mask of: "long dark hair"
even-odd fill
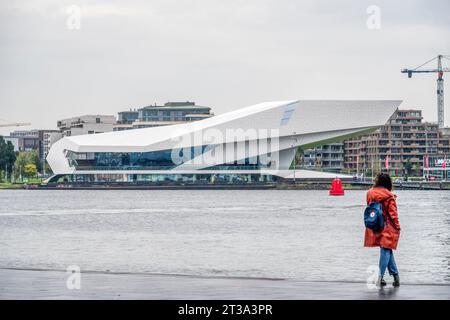
[[[378,173],[376,176],[374,183],[374,187],[383,187],[389,190],[390,191],[392,191],[392,181],[390,175],[386,173]]]

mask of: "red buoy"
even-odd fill
[[[332,185],[330,190],[329,191],[329,195],[336,196],[341,196],[345,194],[344,190],[342,187],[342,182],[340,179],[336,178],[332,181]]]

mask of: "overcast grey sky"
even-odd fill
[[[84,114],[113,114],[131,107],[140,107],[157,102],[190,100],[213,108],[216,114],[263,101],[297,99],[403,99],[403,108],[423,108],[425,119],[436,121],[436,76],[432,74],[418,75],[410,79],[399,71],[404,67],[414,67],[439,54],[450,54],[450,0],[375,1],[357,0],[296,1],[292,0],[221,0],[77,1],[73,0],[13,1],[0,0],[0,118],[22,122],[32,122],[32,128],[55,128],[57,119]],[[381,29],[369,30],[366,24],[369,15],[366,11],[369,5],[377,5],[381,10]],[[66,8],[73,4],[81,8],[80,29],[68,29]],[[450,126],[450,74],[446,74],[445,89],[447,93],[446,124]],[[6,134],[15,128],[0,129],[0,134]]]

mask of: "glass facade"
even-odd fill
[[[205,152],[209,146],[173,149],[150,152],[106,152],[84,153],[77,153],[70,151],[67,154],[67,158],[71,167],[74,167],[78,170],[169,170]]]
[[[68,151],[66,156],[70,166],[80,171],[91,170],[170,170],[184,163],[199,156],[215,147],[211,145],[209,146],[204,146],[147,152],[109,152],[79,153]],[[235,161],[230,163],[208,166],[203,170],[256,170],[270,167],[271,164],[267,156],[258,156]]]
[[[150,185],[191,184],[250,184],[272,182],[276,181],[277,177],[272,175],[252,174],[194,174],[171,174],[166,174],[80,174],[60,175],[54,176],[49,183],[70,183],[81,184],[86,183],[93,184],[97,183],[102,184],[106,183],[117,184],[137,184]]]
[[[118,123],[123,124],[130,124],[138,119],[139,115],[139,112],[137,111],[124,111],[118,113]]]

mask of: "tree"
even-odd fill
[[[413,166],[410,160],[411,159],[407,159],[405,163],[404,164],[405,173],[407,176],[411,175],[412,170]]]
[[[50,166],[47,162],[48,161],[44,161],[45,169],[45,173],[48,174],[52,175],[53,173],[53,172]],[[42,172],[44,172],[43,169]]]
[[[414,174],[414,176],[420,176],[421,170],[421,169],[420,165],[416,163],[416,164],[413,165],[412,170]]]
[[[2,136],[0,136],[0,174],[0,181],[5,175],[5,171],[9,178],[11,175],[16,158],[16,155],[14,151],[14,147],[10,141],[6,142]]]
[[[40,162],[39,157],[37,151],[22,151],[17,154],[16,160],[14,164],[14,168],[15,176],[21,178],[24,174],[27,175],[25,171],[27,165],[32,164],[35,166],[36,170],[39,170],[40,166]]]
[[[35,164],[27,164],[24,169],[26,177],[32,177],[36,176],[37,172],[37,168]]]
[[[31,163],[35,165],[37,170],[40,171],[41,171],[42,167],[42,164],[39,155],[38,150],[27,151],[27,156],[29,160],[29,163]]]

